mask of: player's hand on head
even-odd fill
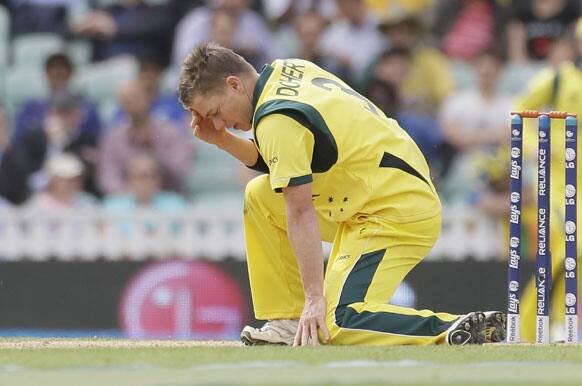
[[[223,128],[219,128],[215,127],[211,119],[202,117],[201,115],[195,112],[192,112],[191,128],[192,127],[194,136],[195,136],[201,140],[211,144],[217,145],[223,140],[226,133],[228,132]]]
[[[318,333],[320,329],[323,337],[323,342],[329,341],[330,335],[325,323],[326,309],[326,300],[324,296],[316,296],[314,297],[306,297],[304,308],[300,319],[297,332],[295,336],[294,346],[319,345],[320,343]]]

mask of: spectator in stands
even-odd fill
[[[545,107],[558,111],[565,111],[578,114],[579,120],[582,115],[582,15],[578,20],[575,34],[575,38],[570,41],[575,57],[574,61],[565,61],[557,68],[547,68],[543,70],[531,81],[526,90],[519,99],[516,106],[516,110],[533,109],[541,110]],[[531,143],[534,147],[536,141],[525,141]],[[563,160],[555,163],[556,167]],[[558,152],[555,152],[551,155],[554,157]]]
[[[186,130],[188,128],[187,115],[185,111],[178,101],[176,93],[164,93],[160,86],[163,70],[163,64],[159,58],[151,57],[144,57],[139,59],[139,70],[136,80],[141,86],[152,101],[150,112],[155,119],[168,122],[177,128]],[[129,120],[128,116],[121,108],[113,119],[113,125],[118,125]]]
[[[209,40],[217,43],[223,46],[234,50],[240,54],[256,68],[260,68],[265,62],[265,57],[259,52],[257,48],[251,45],[239,46],[240,42],[236,42],[236,34],[239,21],[236,14],[227,8],[223,7],[219,7],[212,12],[211,17],[210,35]]]
[[[75,155],[67,153],[60,153],[49,158],[44,166],[44,172],[48,179],[48,184],[45,189],[34,194],[28,202],[26,207],[40,213],[56,215],[69,213],[80,210],[92,208],[96,203],[94,198],[90,195],[82,191],[83,164]]]
[[[366,91],[366,96],[388,116],[397,119],[399,123],[415,141],[425,156],[431,168],[431,175],[437,180],[445,170],[447,164],[445,156],[450,153],[443,151],[445,145],[442,136],[438,122],[432,117],[420,111],[413,110],[413,106],[408,104],[403,96],[404,83],[410,69],[412,59],[410,51],[404,48],[392,48],[381,55],[374,68],[374,76]]]
[[[564,64],[570,62],[574,62],[576,59],[576,51],[571,38],[568,36],[556,40],[552,42],[547,56],[546,62],[552,67],[556,69],[560,68]]]
[[[507,198],[509,195],[509,175],[507,171],[507,165],[510,163],[509,148],[499,147],[496,152],[484,154],[475,162],[476,173],[483,182],[482,189],[475,190],[471,201],[481,212],[492,218],[497,219],[500,224],[504,224],[507,220],[508,211]],[[527,203],[524,207],[533,205],[530,195],[530,189],[524,189],[524,200],[527,196]]]
[[[4,198],[0,196],[0,210],[4,209],[8,209],[12,207],[12,203],[7,200]]]
[[[8,119],[4,109],[0,104],[0,161],[4,153],[9,144],[9,128]],[[0,209],[8,207],[10,203],[2,197],[0,197]]]
[[[388,13],[405,12],[414,12],[418,13],[423,12],[430,12],[435,2],[434,0],[366,0],[366,3],[371,10],[380,17]]]
[[[228,9],[223,7],[220,7],[212,11],[211,17],[210,32],[209,40],[228,48],[237,49],[235,46],[235,36],[238,26],[237,27],[238,20],[233,12]]]
[[[47,57],[45,64],[45,75],[48,88],[48,97],[30,99],[24,102],[23,106],[17,114],[15,120],[12,142],[17,143],[29,133],[42,127],[51,103],[51,98],[60,93],[70,91],[74,67],[71,61],[67,55],[62,53],[56,53]],[[85,97],[80,96],[81,119],[80,128],[84,135],[91,136],[96,138],[100,135],[101,129],[101,123],[97,111],[96,106],[90,102]]]
[[[81,100],[78,96],[67,91],[62,91],[51,98],[51,105],[45,119],[40,127],[24,135],[21,141],[10,146],[6,151],[0,165],[0,195],[16,204],[21,204],[28,198],[31,192],[46,186],[47,177],[45,172],[42,168],[47,158],[63,152],[69,152],[74,154],[84,162],[87,171],[84,183],[85,190],[95,193],[93,171],[96,158],[96,138],[82,131],[80,125],[82,114]]]
[[[2,126],[7,123],[6,115],[1,105],[0,108],[0,134],[3,130],[7,130],[7,126]],[[9,201],[4,197],[3,197],[0,192],[0,209],[10,207],[12,203]],[[9,144],[8,136],[6,133],[4,145],[1,151],[0,152],[0,165],[1,165],[5,150],[8,148]],[[0,169],[1,171],[1,166]]]
[[[337,0],[340,18],[332,23],[324,32],[321,38],[321,49],[323,54],[337,60],[349,69],[354,79],[358,79],[363,73],[366,68],[382,50],[386,47],[386,43],[377,29],[377,22],[373,16],[369,13],[364,0]]]
[[[392,47],[407,49],[411,54],[411,66],[403,85],[403,96],[410,104],[414,104],[414,109],[435,115],[440,104],[454,88],[454,81],[450,71],[447,58],[438,50],[427,45],[423,42],[424,27],[418,15],[407,13],[391,14],[382,19],[379,28]]]
[[[342,79],[349,79],[349,71],[347,67],[342,65],[339,61],[329,56],[324,56],[319,45],[322,33],[325,26],[325,21],[319,13],[315,12],[308,12],[295,17],[294,27],[298,40],[298,52],[293,56],[311,61],[324,69],[333,73]]]
[[[179,213],[188,207],[186,200],[176,193],[161,190],[161,179],[160,166],[156,159],[152,154],[144,153],[137,153],[129,161],[127,168],[127,178],[124,182],[124,190],[118,194],[106,197],[103,203],[103,207],[107,212],[117,214],[126,214],[134,212],[140,209],[152,209],[160,213]],[[128,222],[121,222],[117,225],[125,232],[128,232],[131,226]],[[149,224],[152,229],[153,225]]]
[[[173,27],[176,22],[174,10],[171,4],[152,5],[142,0],[119,0],[114,4],[92,11],[83,19],[73,24],[70,29],[75,36],[90,38],[93,45],[93,60],[98,61],[105,60],[120,55],[130,55],[138,57],[153,55],[164,59],[164,63],[168,63],[171,49],[171,37],[173,33]]]
[[[337,11],[336,0],[262,0],[263,13],[268,20],[270,24],[290,23],[294,18],[308,12],[314,12],[320,15],[326,19],[331,19]]]
[[[249,8],[250,0],[209,0],[210,5],[197,8],[193,10],[184,17],[177,26],[174,47],[173,59],[174,65],[178,66],[191,50],[196,46],[211,39],[214,10],[220,7],[230,13],[236,21],[232,24],[236,25],[232,46],[239,50],[248,51],[256,53],[258,62],[262,63],[270,61],[278,56],[269,31],[262,17],[254,11]]]
[[[262,0],[262,6],[265,17],[271,27],[273,39],[280,52],[281,57],[297,57],[296,53],[299,49],[298,44],[296,27],[298,18],[305,14],[316,14],[323,21],[323,25],[319,28],[324,28],[329,20],[334,17],[337,12],[336,0]]]
[[[542,60],[547,57],[552,42],[564,36],[568,29],[573,25],[580,15],[581,7],[579,0],[515,0],[510,11],[510,20],[507,28],[508,50],[508,56],[511,61],[521,63],[530,60]]]
[[[30,33],[55,33],[65,37],[68,29],[67,24],[68,8],[76,4],[87,0],[8,0],[7,3],[11,16],[11,35],[14,37]]]
[[[478,79],[478,87],[474,90],[462,91],[453,93],[443,105],[439,118],[445,139],[455,148],[457,155],[446,183],[445,192],[451,200],[458,202],[469,199],[474,189],[479,189],[474,170],[474,161],[480,152],[495,152],[499,145],[508,139],[508,119],[512,104],[511,97],[504,95],[500,95],[497,91],[499,75],[503,65],[498,56],[491,52],[484,52],[474,61],[474,66]]]
[[[5,151],[9,144],[9,129],[10,131],[7,115],[2,105],[0,105],[0,161]]]
[[[455,60],[470,61],[476,58],[481,52],[492,49],[495,45],[497,49],[504,45],[504,17],[505,13],[496,0],[469,0],[465,1],[449,0],[437,2],[435,13],[434,33],[440,47],[449,58]]]
[[[182,133],[168,122],[160,120],[150,113],[152,98],[140,83],[134,82],[122,87],[119,94],[119,101],[129,121],[107,131],[100,145],[99,164],[99,180],[102,191],[108,195],[121,193],[124,189],[127,169],[129,162],[137,153],[148,152],[153,153],[160,164],[162,179],[162,187],[168,191],[183,192],[185,176],[190,166],[193,153],[193,141],[186,139]]]

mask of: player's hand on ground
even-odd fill
[[[321,329],[324,340],[325,343],[330,339],[330,335],[325,323],[326,307],[326,301],[324,296],[318,296],[316,297],[310,297],[306,298],[304,308],[299,323],[296,335],[295,334],[294,346],[319,345],[318,329]]]
[[[197,112],[192,112],[192,116],[191,127],[192,127],[194,136],[195,136],[201,140],[214,145],[219,145],[224,139],[227,133],[226,128],[216,128],[212,122],[212,120],[201,116]]]

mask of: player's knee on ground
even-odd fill
[[[331,344],[337,344],[338,333],[340,332],[348,306],[344,305],[336,306],[338,305],[332,305],[328,303],[328,308],[326,320],[326,326],[330,334],[330,340],[326,343]]]

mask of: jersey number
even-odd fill
[[[369,100],[350,88],[346,87],[340,83],[332,79],[325,78],[321,77],[317,77],[312,79],[312,84],[327,91],[333,91],[333,88],[329,86],[335,86],[345,93],[349,95],[357,98],[364,102],[365,104],[364,108],[377,116],[379,115],[376,108]]]

